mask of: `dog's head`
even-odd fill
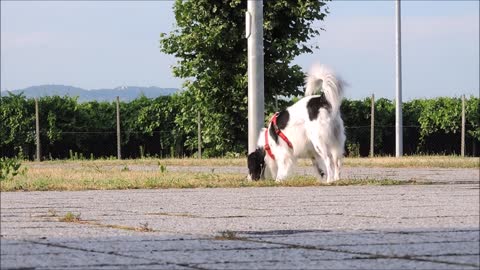
[[[256,150],[248,155],[248,168],[249,172],[248,177],[249,180],[254,180],[256,181],[264,177],[264,172],[266,164],[265,163],[265,152],[263,148],[257,148]]]

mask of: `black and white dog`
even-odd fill
[[[305,97],[286,109],[274,115],[267,128],[263,128],[259,135],[256,151],[249,154],[248,159],[249,179],[256,180],[266,177],[281,181],[288,177],[298,158],[310,158],[319,178],[326,174],[327,182],[331,182],[339,179],[340,167],[344,152],[345,137],[343,121],[340,112],[340,107],[345,83],[328,68],[322,65],[314,65],[308,75],[306,82]]]

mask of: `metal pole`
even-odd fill
[[[395,106],[396,116],[395,124],[396,130],[396,157],[401,157],[403,154],[403,138],[402,101],[402,80],[401,67],[401,9],[400,0],[396,0],[396,62],[396,108]]]
[[[197,119],[198,129],[197,131],[198,135],[198,159],[201,159],[201,118],[200,111],[198,111]]]
[[[374,94],[372,94],[371,101],[371,122],[370,147],[370,157],[374,157],[374,122],[375,112],[374,108],[375,104],[374,98]]]
[[[35,120],[36,126],[36,137],[35,135],[36,141],[36,161],[39,162],[41,161],[41,155],[40,138],[40,134],[39,115],[39,111],[38,100],[39,99],[35,98],[35,116],[36,122]]]
[[[116,99],[116,113],[117,131],[117,157],[120,161],[121,157],[121,142],[120,123],[120,115],[119,100],[119,96],[117,96]]]
[[[259,133],[264,124],[264,72],[263,37],[263,0],[248,0],[247,4],[246,23],[246,36],[248,43],[248,153],[255,151]]]
[[[461,156],[464,157],[465,155],[465,125],[466,121],[465,116],[465,95],[463,95],[462,98],[462,121],[461,138]]]

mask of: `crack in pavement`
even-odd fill
[[[62,248],[70,250],[81,251],[89,253],[96,253],[109,255],[113,255],[127,258],[147,260],[157,264],[164,264],[168,265],[168,264],[181,266],[199,270],[204,270],[203,268],[199,268],[194,266],[190,266],[189,264],[178,263],[174,263],[167,261],[161,261],[152,259],[147,257],[137,256],[126,254],[118,253],[120,252],[111,251],[105,252],[107,251],[101,251],[93,249],[89,249],[76,247],[71,247],[67,245],[55,243],[45,243],[40,241],[28,240],[22,240],[28,243],[43,245],[51,247],[55,247]],[[126,264],[121,264],[124,265]]]
[[[415,256],[407,255],[385,255],[377,253],[363,252],[357,252],[346,250],[339,249],[329,248],[325,246],[320,247],[308,245],[304,245],[284,243],[271,241],[266,241],[258,240],[250,238],[238,238],[237,241],[243,241],[270,244],[282,245],[294,248],[312,250],[326,251],[356,255],[362,255],[370,257],[365,259],[400,259],[405,260],[426,262],[439,263],[458,266],[463,266],[480,267],[480,265],[476,264],[465,263],[461,263],[438,260],[419,258]]]

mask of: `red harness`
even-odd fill
[[[275,113],[270,122],[270,125],[273,125],[273,127],[275,131],[275,133],[285,141],[289,147],[293,149],[293,145],[292,144],[285,135],[278,127],[277,123],[277,119],[279,112]],[[268,142],[268,135],[269,129],[268,127],[265,131],[265,145],[264,147],[269,156],[274,160],[275,160],[275,157],[272,152],[270,146]]]

